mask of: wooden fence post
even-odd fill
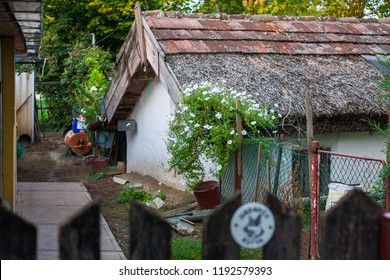
[[[133,200],[130,200],[130,226],[129,259],[136,260],[169,260],[171,255],[171,229],[170,225],[157,215],[150,210]]]
[[[98,203],[94,202],[84,207],[67,222],[60,226],[59,244],[60,246],[60,258],[63,260],[100,260],[100,212]]]
[[[21,218],[0,206],[0,260],[32,260],[36,259],[37,237],[37,231],[35,226],[27,222]]]
[[[263,259],[268,260],[300,260],[300,245],[301,223],[300,217],[291,209],[282,203],[274,196],[267,192],[266,200],[265,203],[273,213],[275,220],[275,230],[274,235],[268,244],[265,245],[263,252]]]
[[[379,258],[380,221],[382,212],[382,208],[370,197],[360,190],[356,189],[346,194],[340,201],[325,214],[325,222],[323,232],[323,259],[327,259],[338,260],[342,259],[347,260],[364,260],[369,259],[374,260]]]
[[[208,218],[205,224],[202,243],[202,258],[210,260],[225,260],[229,259],[236,260],[240,259],[240,247],[234,240],[230,232],[230,221],[235,211],[241,204],[241,193],[239,193],[225,203]]]
[[[383,260],[390,260],[390,212],[387,212],[383,214],[381,221],[381,228],[380,247],[380,259]]]

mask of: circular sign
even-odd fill
[[[243,247],[253,249],[262,247],[269,242],[273,235],[275,230],[275,220],[273,215],[269,208],[262,204],[258,203],[248,203],[239,207],[232,216],[230,227],[231,233],[237,244]]]

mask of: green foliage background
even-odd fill
[[[76,116],[83,110],[89,122],[99,111],[100,101],[110,83],[116,55],[132,25],[136,1],[128,0],[44,0],[44,24],[41,50],[40,55],[42,59],[37,66],[38,78],[40,82],[52,81],[61,83],[60,87],[41,87],[38,92],[45,98],[44,103],[50,110],[47,120],[52,122],[51,130],[59,130],[70,125],[72,117]],[[353,16],[360,17],[367,15],[382,17],[390,17],[390,0],[243,0],[174,0],[168,1],[158,0],[144,1],[139,1],[142,10],[151,10],[160,9],[166,11],[195,12],[213,13],[218,12],[232,14],[248,13],[253,14],[294,15],[299,16],[306,15],[323,16],[327,15],[336,16]],[[95,39],[95,45],[91,44],[93,35]],[[91,92],[93,86],[99,90]]]

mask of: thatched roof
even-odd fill
[[[168,55],[167,60],[181,85],[185,86],[195,81],[207,81],[224,82],[227,88],[232,88],[239,91],[245,91],[252,94],[263,103],[268,104],[278,103],[281,114],[296,122],[305,118],[305,93],[309,91],[312,95],[313,109],[317,131],[332,131],[337,124],[337,130],[350,131],[363,130],[367,128],[367,119],[374,119],[386,121],[387,103],[384,97],[384,92],[378,89],[378,82],[381,78],[381,73],[370,63],[360,56],[330,56],[308,55],[300,56],[269,54],[256,55],[230,54],[208,54],[190,55]]]
[[[129,114],[137,101],[131,98],[140,94],[139,89],[145,87],[148,77],[134,79],[141,73],[147,74],[151,70],[163,83],[174,101],[179,101],[181,90],[191,83],[206,81],[216,83],[226,80],[226,87],[241,91],[246,91],[265,103],[277,103],[285,119],[285,123],[302,124],[305,114],[305,93],[310,92],[313,97],[313,108],[315,119],[315,128],[317,132],[333,131],[356,131],[369,129],[366,120],[373,119],[387,123],[387,102],[382,97],[384,92],[378,89],[378,82],[382,77],[383,73],[367,60],[367,56],[386,55],[390,54],[390,19],[377,19],[294,17],[276,17],[268,15],[253,16],[243,15],[215,15],[168,13],[160,11],[152,11],[139,15],[118,57],[118,71],[105,100],[109,123],[124,117],[124,112]],[[123,76],[129,76],[125,82]]]

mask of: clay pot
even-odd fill
[[[201,209],[214,209],[220,202],[221,201],[219,188],[219,182],[215,180],[207,180],[197,185],[193,191],[196,200],[198,204]]]

